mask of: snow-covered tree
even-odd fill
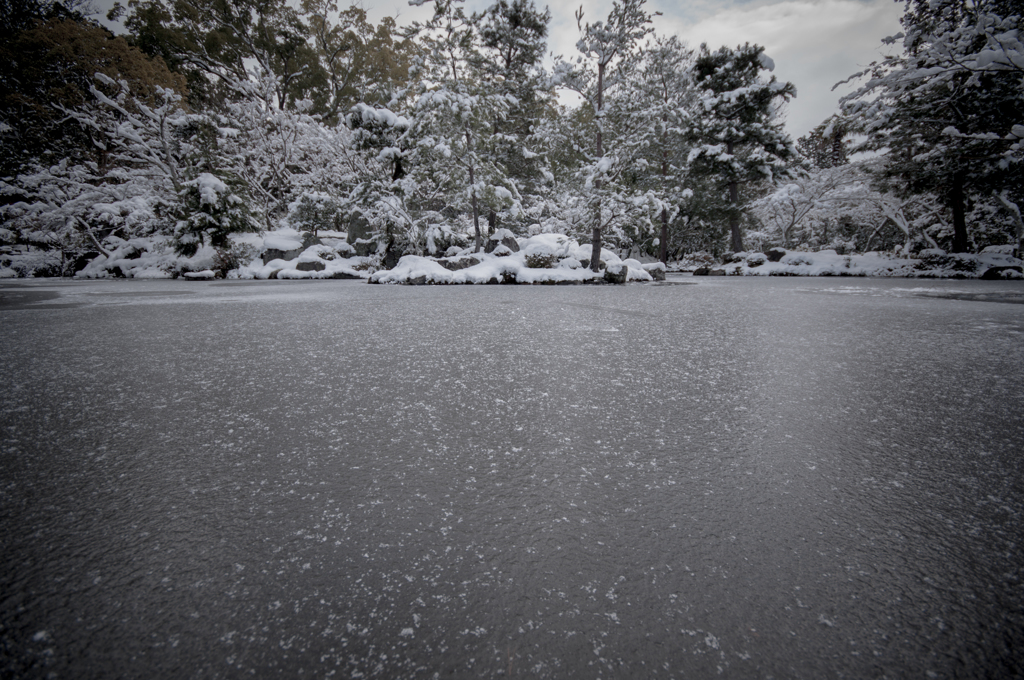
[[[498,134],[495,128],[516,102],[481,66],[484,62],[480,54],[479,34],[456,0],[435,0],[435,15],[425,24],[413,23],[408,33],[419,40],[421,54],[411,71],[418,84],[413,91],[413,101],[408,117],[410,125],[406,135],[414,154],[405,182],[407,190],[414,184],[422,207],[433,203],[471,212],[477,249],[483,245],[480,217],[484,207],[497,210],[519,204],[518,188],[502,165],[496,146]]]
[[[317,155],[315,145],[318,141],[320,122],[307,114],[312,102],[305,100],[297,101],[293,107],[285,109],[276,105],[274,92],[280,87],[276,76],[267,73],[259,82],[245,81],[237,83],[236,95],[222,106],[221,111],[212,115],[221,134],[221,141],[216,151],[218,166],[245,182],[247,194],[252,202],[252,213],[270,230],[286,212],[287,206],[297,197],[299,180],[296,176],[304,173],[304,161],[307,154]]]
[[[6,224],[27,233],[40,232],[49,234],[48,240],[70,250],[107,252],[103,240],[112,235],[125,240],[154,233],[171,233],[179,206],[179,195],[189,177],[189,160],[196,147],[187,130],[195,120],[181,108],[181,96],[169,89],[157,89],[158,104],[152,106],[132,95],[127,81],[116,81],[98,72],[92,91],[93,101],[77,109],[63,109],[64,114],[76,122],[91,141],[95,151],[95,160],[65,158],[53,164],[40,163],[16,176],[0,181],[0,191],[13,201],[1,211]]]
[[[588,155],[584,173],[583,187],[590,199],[592,252],[598,254],[591,258],[590,267],[596,273],[600,268],[599,256],[605,230],[621,226],[629,200],[618,193],[618,183],[629,163],[619,149],[609,147],[610,139],[606,138],[607,98],[610,90],[622,85],[631,77],[635,61],[632,57],[639,44],[652,32],[651,15],[644,8],[645,0],[615,0],[606,21],[585,22],[582,7],[575,13],[581,36],[577,44],[579,55],[574,63],[559,60],[555,66],[554,80],[562,87],[572,90],[582,97],[593,121],[594,130],[593,149]]]
[[[539,11],[532,0],[498,0],[485,11],[472,17],[480,38],[478,69],[482,77],[493,82],[497,91],[505,94],[510,106],[504,119],[494,121],[492,142],[496,161],[515,182],[522,197],[527,201],[538,198],[546,179],[545,158],[537,149],[538,141],[534,133],[538,122],[553,109],[554,93],[548,85],[540,64],[545,52],[547,31],[551,16],[550,10]],[[488,214],[489,231],[496,229],[498,213],[492,210]]]
[[[305,191],[294,201],[289,205],[288,218],[288,225],[307,235],[308,240],[317,239],[320,231],[343,230],[343,224],[345,217],[344,202],[337,197],[330,194],[313,190]]]
[[[188,77],[192,104],[215,107],[223,98],[239,93],[246,96],[246,83],[272,83],[272,89],[263,93],[268,98],[268,105],[285,108],[293,102],[307,98],[302,88],[309,85],[306,75],[318,64],[314,49],[308,40],[309,30],[298,10],[284,0],[224,0],[213,2],[198,0],[139,0],[130,2],[125,24],[133,36],[134,43],[149,55],[161,57],[172,69]]]
[[[886,152],[887,161],[880,179],[894,190],[909,194],[934,193],[941,198],[953,216],[952,251],[963,252],[970,248],[966,217],[970,196],[996,194],[1012,212],[1024,199],[1024,85],[1024,21],[1019,3],[990,0],[932,0],[911,2],[901,21],[906,32],[885,40],[892,44],[902,39],[903,51],[850,78],[868,77],[866,83],[842,100],[846,115],[856,122],[867,139],[857,148]]]
[[[816,169],[782,181],[775,190],[751,204],[751,212],[760,222],[765,230],[784,248],[811,240],[815,224],[831,219],[838,214],[835,203],[837,198],[851,188],[856,191],[869,181],[868,176],[856,176],[848,165],[840,168]]]
[[[694,170],[719,179],[728,190],[728,218],[732,249],[737,252],[742,251],[740,186],[744,184],[761,180],[770,180],[787,169],[790,159],[798,154],[777,115],[778,106],[796,94],[794,85],[780,82],[773,76],[765,78],[762,72],[774,70],[774,63],[764,52],[764,47],[747,44],[734,49],[725,47],[711,53],[706,44],[701,46],[694,68],[695,81],[699,89],[701,112],[692,129],[692,137],[695,145],[688,158]]]
[[[316,62],[299,77],[304,96],[314,102],[313,112],[320,114],[329,125],[343,118],[354,105],[361,102],[385,107],[397,92],[407,84],[409,62],[413,46],[411,41],[397,39],[394,17],[384,17],[376,27],[368,23],[366,9],[354,5],[339,12],[336,0],[302,0],[301,5],[309,24],[309,34],[313,44]]]
[[[0,42],[0,176],[12,176],[33,165],[52,165],[70,157],[73,163],[97,158],[97,150],[79,123],[64,112],[94,104],[91,91],[96,73],[127,82],[132,96],[152,106],[160,106],[160,89],[185,93],[184,79],[130,45],[123,37],[116,37],[104,28],[67,9],[59,2],[43,2],[19,22],[16,11],[4,18],[12,23]],[[12,10],[27,10],[34,2],[14,2]]]
[[[181,219],[175,225],[174,240],[175,250],[186,256],[193,256],[200,246],[207,244],[219,249],[227,248],[229,234],[258,230],[258,223],[252,219],[244,195],[245,183],[236,178],[223,178],[213,174],[203,172],[193,179],[186,181],[182,193]]]
[[[849,123],[838,116],[832,116],[814,129],[805,136],[798,139],[796,145],[802,155],[816,167],[824,169],[841,166],[849,162],[850,130]]]
[[[349,198],[347,211],[350,222],[366,226],[387,260],[396,260],[399,254],[418,251],[421,233],[425,228],[425,221],[410,205],[410,195],[416,192],[416,182],[407,179],[414,150],[409,132],[411,124],[408,118],[398,115],[386,108],[357,104],[347,118],[347,123],[352,131],[352,148],[357,151],[358,174]]]
[[[677,37],[656,36],[637,56],[633,74],[615,98],[610,115],[620,146],[633,163],[631,171],[638,194],[643,194],[654,209],[659,228],[651,229],[659,234],[657,238],[659,259],[666,263],[669,250],[670,226],[682,213],[682,207],[693,199],[693,190],[689,185],[687,155],[690,147],[686,135],[696,100],[692,76],[693,54]]]
[[[760,223],[772,242],[785,248],[796,246],[843,248],[851,250],[886,249],[896,247],[904,253],[938,246],[936,239],[948,226],[940,203],[932,196],[926,194],[901,196],[894,193],[878,191],[872,184],[877,158],[833,167],[811,169],[779,182],[775,190],[751,204],[750,212]]]

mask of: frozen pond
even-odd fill
[[[388,287],[353,282],[0,282],[0,675],[7,677],[489,677],[964,678],[1021,676],[1024,644],[1024,286],[1020,282],[687,278],[672,284],[611,287]]]

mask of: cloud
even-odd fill
[[[794,137],[803,135],[836,111],[838,99],[850,88],[831,89],[834,85],[882,56],[881,39],[898,31],[903,4],[887,0],[785,0],[778,2],[733,3],[705,0],[687,4],[684,9],[665,0],[648,4],[649,10],[664,13],[653,21],[657,32],[666,35],[676,34],[695,48],[705,41],[712,50],[724,45],[732,47],[748,42],[763,45],[776,64],[775,75],[796,85],[799,95],[788,107],[787,128]],[[572,14],[579,5],[554,5],[549,48],[555,54],[574,56],[578,33]],[[584,10],[588,21],[604,20],[611,6],[611,1],[584,2]]]
[[[705,41],[713,50],[722,45],[735,46],[749,41],[763,45],[776,64],[775,75],[796,85],[799,96],[790,104],[787,127],[795,137],[804,134],[836,111],[837,101],[849,88],[845,87],[832,91],[834,85],[883,55],[881,39],[900,31],[899,18],[902,14],[902,5],[890,0],[789,0],[750,7],[735,7],[715,14],[690,27],[672,17],[664,17],[665,24],[695,47]]]
[[[881,39],[898,31],[903,4],[891,0],[717,0],[648,0],[647,11],[663,13],[653,21],[659,34],[678,35],[695,48],[705,41],[713,50],[725,44],[731,47],[748,42],[762,44],[776,63],[775,75],[796,85],[799,95],[788,107],[787,128],[794,137],[802,135],[835,112],[838,99],[849,87],[832,92],[831,87],[881,56]],[[612,6],[612,0],[572,0],[568,2],[534,0],[539,7],[549,6],[552,14],[548,42],[549,52],[574,59],[579,36],[574,13],[582,5],[587,22],[605,21]],[[433,13],[432,2],[420,7],[410,7],[407,0],[357,0],[368,12],[370,20],[376,23],[384,16],[396,16],[400,26],[415,20],[426,21]],[[466,0],[466,12],[483,11],[494,0]],[[105,11],[114,0],[99,0],[95,3]]]

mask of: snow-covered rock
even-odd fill
[[[862,254],[840,255],[834,250],[823,250],[816,252],[786,252],[776,261],[772,261],[782,249],[772,248],[767,259],[760,253],[743,254],[744,258],[725,265],[725,272],[729,275],[758,276],[865,276],[923,278],[1014,278],[1024,269],[1024,262],[1008,254],[986,250],[979,254],[947,253],[940,249],[928,249],[921,252],[917,258],[902,257],[889,253],[872,252]]]
[[[665,281],[667,268],[665,264],[659,261],[645,264],[643,265],[643,269],[656,281]]]
[[[585,250],[564,236],[547,234],[524,239],[519,252],[503,252],[497,248],[493,254],[479,253],[474,255],[437,259],[412,255],[403,257],[393,269],[377,272],[370,277],[370,283],[435,284],[563,284],[608,281],[617,283],[653,281],[653,277],[638,260],[621,260],[607,249],[601,254],[607,265],[606,271],[595,273],[584,267],[574,255],[580,251],[589,256],[589,247]]]
[[[498,229],[489,238],[485,246],[485,252],[490,253],[494,252],[503,247],[510,253],[514,253],[520,251],[520,246],[516,237],[509,229]]]

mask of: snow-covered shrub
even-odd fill
[[[61,276],[68,273],[68,261],[62,257],[61,250],[45,250],[31,247],[26,245],[0,247],[0,278],[20,278]]]
[[[786,265],[798,266],[801,265],[810,265],[814,263],[814,261],[812,257],[798,253],[789,252],[779,261]]]
[[[525,255],[525,260],[527,267],[538,269],[552,269],[557,261],[557,256],[553,253],[529,253]]]
[[[675,269],[685,271],[703,268],[710,268],[716,264],[716,258],[708,252],[701,251],[687,254],[682,257],[674,266]]]
[[[582,263],[576,258],[569,257],[562,260],[558,263],[558,268],[563,269],[579,269],[583,267]]]
[[[217,248],[212,269],[225,278],[230,271],[236,270],[251,263],[259,257],[259,248],[252,244],[240,242],[229,242],[228,247]]]
[[[920,251],[919,261],[915,267],[920,270],[941,270],[965,273],[975,273],[979,266],[977,257],[969,254],[955,253],[946,254],[942,249],[928,249]]]
[[[545,235],[538,235],[528,239],[522,244],[521,249],[525,259],[526,267],[540,269],[549,269],[554,267],[560,256],[566,252],[569,240],[565,236]]]
[[[461,250],[469,246],[472,240],[446,223],[435,223],[429,225],[426,230],[426,252],[433,256],[442,253],[446,254],[453,249]]]
[[[628,266],[621,262],[608,264],[605,269],[604,279],[611,283],[625,283],[627,279],[629,269]]]
[[[352,269],[359,271],[376,272],[379,268],[379,264],[372,258],[361,258],[360,261],[352,265]]]
[[[338,253],[330,246],[320,244],[316,244],[306,248],[297,258],[298,264],[318,262],[322,264],[334,261],[338,259]]]
[[[245,200],[244,183],[234,178],[222,178],[210,173],[201,173],[196,179],[186,182],[183,199],[183,216],[175,228],[175,251],[189,257],[195,254],[200,247],[207,244],[219,249],[227,247],[229,234],[259,230],[252,218]]]
[[[326,193],[311,191],[307,191],[302,194],[300,198],[290,204],[289,208],[288,219],[289,224],[296,229],[315,238],[320,230],[330,231],[340,229],[343,222],[343,205],[338,199]]]

